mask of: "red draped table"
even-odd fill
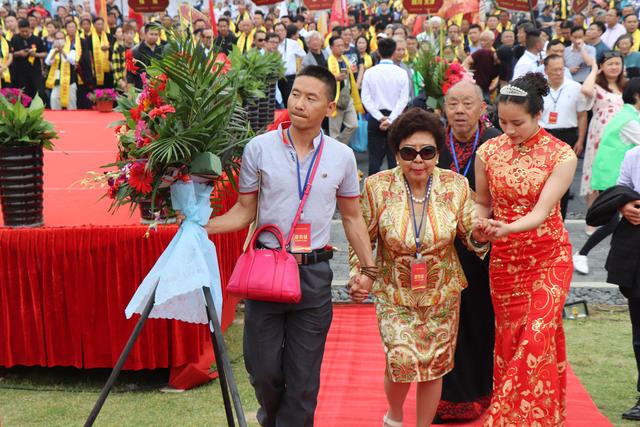
[[[115,363],[138,318],[126,319],[123,311],[138,286],[154,264],[177,230],[176,226],[162,227],[145,239],[146,226],[80,226],[31,229],[14,229],[0,228],[0,366],[11,367],[17,365],[52,367],[67,366],[82,368],[111,368]],[[189,388],[209,380],[209,368],[214,359],[207,325],[199,325],[170,320],[149,319],[123,368],[133,370],[163,368],[171,368],[170,384],[178,388]],[[230,275],[234,264],[241,251],[246,231],[210,237],[216,245],[223,285]],[[224,296],[222,329],[233,321],[236,302]],[[223,191],[222,206],[226,210],[235,202],[235,195]]]

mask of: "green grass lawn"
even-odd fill
[[[627,312],[618,310],[592,309],[592,316],[586,319],[565,322],[569,357],[572,366],[602,412],[617,426],[630,426],[639,424],[621,421],[620,414],[634,403],[637,396],[635,389],[636,373],[631,341],[631,330]],[[25,426],[74,426],[83,424],[97,397],[100,389],[109,374],[108,370],[83,371],[64,368],[57,369],[20,368],[0,370],[0,427]],[[96,423],[105,426],[226,426],[225,416],[218,382],[214,381],[205,386],[183,393],[161,393],[157,391],[159,385],[169,377],[166,369],[152,372],[123,373],[116,388],[109,397]],[[256,427],[255,416],[257,404],[245,372],[241,354],[242,324],[234,324],[227,333],[226,340],[249,424]]]

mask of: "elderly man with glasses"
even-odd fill
[[[488,406],[492,387],[492,377],[494,334],[494,317],[489,289],[488,258],[482,260],[466,247],[460,239],[456,238],[455,247],[469,285],[461,294],[460,316],[454,369],[444,377],[442,395],[435,421],[469,420],[479,417]],[[474,168],[476,151],[482,143],[502,133],[481,120],[486,110],[482,89],[472,81],[462,81],[449,89],[445,97],[444,110],[448,124],[446,130],[444,147],[439,154],[438,167],[451,170],[466,177],[471,187],[475,192],[475,177]]]

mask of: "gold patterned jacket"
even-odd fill
[[[429,306],[456,295],[468,285],[454,246],[455,236],[459,235],[467,247],[484,257],[489,246],[475,247],[471,240],[471,233],[476,220],[474,196],[466,178],[449,170],[434,168],[431,194],[422,234],[421,255],[427,261],[428,281],[427,290],[412,290],[410,281],[411,265],[416,249],[408,196],[400,166],[366,178],[361,198],[361,208],[372,243],[377,248],[376,263],[380,271],[373,288],[373,294],[383,302],[406,306]],[[351,276],[355,275],[360,266],[354,252],[350,247]]]

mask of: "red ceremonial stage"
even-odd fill
[[[78,112],[46,112],[46,118],[54,123],[60,135],[54,151],[45,153],[44,227],[33,229],[0,229],[0,366],[68,366],[80,368],[108,368],[113,367],[138,318],[125,319],[124,310],[134,292],[176,232],[176,226],[162,226],[145,239],[146,226],[140,225],[138,211],[131,216],[126,206],[113,215],[108,213],[109,199],[100,199],[105,189],[83,187],[79,183],[91,171],[100,172],[100,166],[115,162],[115,132],[107,125],[120,119],[119,113]],[[170,383],[177,388],[190,388],[209,380],[209,370],[214,358],[207,326],[149,318],[123,369],[144,369],[171,368]],[[217,249],[223,283],[229,277],[245,236],[243,232],[212,237]],[[224,298],[223,329],[230,325],[235,313],[235,301]],[[217,189],[224,211],[235,203],[235,194],[221,186]]]

